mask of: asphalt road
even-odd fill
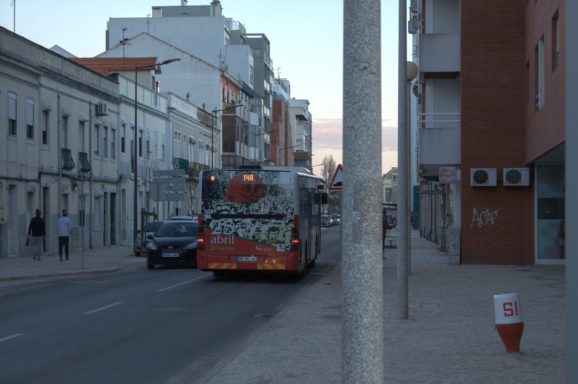
[[[243,348],[250,336],[294,300],[298,300],[300,292],[316,282],[324,273],[337,266],[339,255],[339,227],[323,228],[322,253],[314,270],[300,280],[281,278],[250,276],[223,281],[215,280],[211,274],[191,269],[164,268],[148,271],[143,267],[136,270],[98,276],[47,280],[23,283],[3,290],[0,296],[0,384],[33,383],[85,384],[98,383],[156,383],[175,383],[197,379],[201,382]]]

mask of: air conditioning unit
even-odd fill
[[[107,104],[102,102],[98,102],[100,103],[96,104],[96,115],[98,116],[102,116],[107,115]]]
[[[504,186],[513,187],[521,187],[530,185],[530,175],[529,168],[521,167],[523,168],[503,168],[503,182]]]
[[[473,187],[496,187],[497,183],[496,170],[495,168],[470,168],[470,185]]]

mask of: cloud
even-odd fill
[[[320,164],[325,156],[331,155],[339,165],[343,162],[342,146],[343,130],[342,119],[314,119],[313,124],[313,163],[315,173],[319,174],[320,167],[314,167]],[[397,166],[397,127],[389,125],[382,125],[382,173],[390,171],[391,167]],[[388,122],[388,120],[383,120],[382,124]]]

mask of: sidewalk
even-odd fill
[[[384,360],[385,383],[438,384],[486,384],[491,383],[564,384],[564,334],[565,322],[564,271],[563,267],[527,266],[449,265],[447,255],[438,251],[433,243],[417,238],[412,238],[413,269],[410,278],[410,320],[396,320],[396,249],[387,249],[384,263],[385,291],[385,356]],[[339,383],[341,379],[341,295],[340,272],[337,267],[307,291],[287,309],[282,312],[257,334],[237,356],[216,369],[210,377],[192,378],[190,382],[216,384],[295,383],[319,384]],[[494,326],[493,294],[519,292],[525,325],[520,354],[507,355]]]
[[[60,262],[58,255],[53,255],[43,256],[41,260],[37,261],[25,256],[17,257],[8,257],[0,258],[0,282],[65,275],[110,272],[130,267],[136,267],[144,265],[146,259],[133,256],[132,247],[122,246],[111,246],[90,250],[84,250],[84,258],[80,251],[70,253],[69,260]]]
[[[432,384],[485,384],[489,383],[564,384],[565,295],[563,267],[539,266],[449,265],[447,254],[439,252],[434,244],[420,238],[412,238],[412,273],[409,280],[410,294],[410,320],[398,320],[396,314],[396,269],[397,249],[386,249],[384,264],[385,383]],[[336,267],[314,285],[303,290],[301,295],[250,339],[237,355],[221,364],[205,377],[191,376],[188,382],[213,384],[298,383],[314,384],[339,383],[341,379],[341,289],[340,268]],[[0,258],[0,282],[57,275],[107,272],[143,266],[146,259],[132,256],[131,247],[114,246],[85,252],[83,267],[80,252],[72,253],[70,261],[60,262],[58,256],[48,256],[37,262],[28,257]],[[520,354],[507,355],[494,327],[493,294],[519,292],[525,325]]]

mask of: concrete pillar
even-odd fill
[[[382,383],[384,370],[383,293],[381,167],[381,79],[380,0],[344,0],[344,38],[343,141],[342,244],[343,317],[342,360],[342,382],[347,384]]]

